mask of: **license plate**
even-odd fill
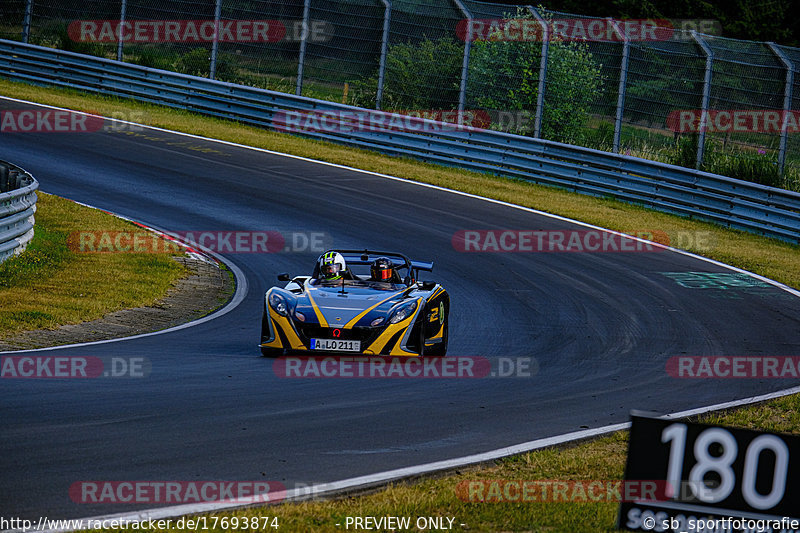
[[[323,339],[318,339],[312,338],[310,344],[310,350],[338,351],[355,352],[360,352],[360,341],[356,340]]]

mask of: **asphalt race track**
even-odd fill
[[[281,272],[308,273],[317,253],[227,254],[248,279],[249,290],[242,304],[217,320],[171,333],[118,342],[58,350],[58,355],[145,357],[153,364],[148,378],[78,380],[0,379],[0,505],[5,516],[68,518],[132,511],[153,505],[75,504],[67,493],[73,483],[86,480],[275,480],[289,487],[336,480],[482,452],[553,435],[627,421],[631,408],[668,413],[789,388],[800,383],[797,379],[675,379],[664,370],[669,357],[684,355],[800,356],[800,298],[767,284],[721,289],[686,288],[664,273],[696,272],[731,273],[727,268],[674,252],[564,253],[462,253],[450,242],[455,232],[472,229],[585,230],[578,225],[503,205],[373,175],[154,130],[134,132],[52,133],[0,133],[0,157],[28,169],[40,182],[42,190],[96,206],[172,231],[234,230],[327,233],[336,247],[394,249],[436,264],[432,277],[448,287],[452,300],[449,356],[535,357],[540,370],[532,377],[469,379],[283,379],[274,375],[272,361],[261,357],[257,346],[264,292]],[[23,104],[0,100],[1,109],[21,109]]]

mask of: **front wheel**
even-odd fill
[[[449,321],[445,320],[443,327],[442,338],[441,342],[434,345],[426,350],[427,355],[432,356],[445,356],[447,351],[448,344],[449,328]]]

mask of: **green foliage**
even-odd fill
[[[237,58],[235,54],[219,52],[217,58],[215,77],[215,79],[224,81],[235,80],[237,76]]]
[[[136,64],[146,67],[167,70],[171,70],[173,65],[177,59],[177,54],[173,51],[162,46],[140,46],[133,53],[130,61]]]
[[[797,3],[793,0],[772,0],[755,2],[750,0],[553,0],[547,3],[548,8],[558,11],[594,16],[611,16],[616,18],[693,19],[713,19],[720,22],[723,35],[738,39],[772,41],[796,47],[800,41],[800,19],[795,15]]]
[[[705,61],[701,56],[681,56],[646,47],[631,47],[631,53],[627,86],[626,100],[629,104],[625,114],[630,120],[658,127],[663,126],[664,119],[661,115],[673,109],[692,109],[699,107],[703,89]],[[653,103],[658,105],[658,111],[654,114]]]
[[[350,90],[348,103],[357,107],[372,108],[376,107],[377,89],[377,77],[364,78],[350,82]],[[388,107],[385,98],[382,105],[384,109]]]
[[[489,40],[474,42],[471,53],[468,89],[468,102],[484,109],[513,110],[523,114],[521,123],[531,123],[536,111],[542,46],[538,41],[522,41],[492,40],[490,35]],[[600,65],[596,64],[586,43],[555,41],[550,42],[548,54],[547,75],[542,122],[542,138],[564,142],[577,143],[584,137],[583,131],[588,121],[590,106],[603,85]],[[515,15],[506,15],[506,18],[533,18],[528,12],[520,8]]]
[[[698,134],[691,134],[680,137],[677,141],[675,148],[672,154],[672,158],[669,162],[672,164],[689,168],[694,168],[696,164],[699,138]]]
[[[594,136],[598,144],[603,145],[612,146],[613,144],[615,128],[613,123],[604,121],[600,123],[594,132]]]
[[[581,131],[589,117],[590,106],[602,84],[600,69],[594,62],[586,44],[575,42],[551,44],[548,64],[547,83],[542,124],[542,136],[547,139],[571,143],[579,143],[582,136]]]
[[[176,71],[181,73],[205,77],[209,76],[210,66],[210,59],[211,55],[210,51],[204,48],[195,48],[179,57],[174,66]]]
[[[531,109],[531,102],[535,111],[541,53],[540,45],[514,41],[475,41],[472,46],[470,60],[468,82],[468,101],[473,105],[488,109],[501,109],[518,110]]]
[[[174,64],[174,70],[181,73],[204,77],[208,77],[210,72],[211,56],[211,51],[205,48],[195,48],[179,57]],[[224,53],[219,53],[217,57],[216,71],[215,75],[216,79],[231,79],[235,74],[235,56]]]
[[[464,44],[445,37],[434,40],[427,39],[414,43],[410,42],[398,43],[389,46],[387,53],[382,109],[406,110],[411,109],[454,109],[458,104]],[[351,82],[351,103],[361,107],[374,108],[377,94],[377,72],[372,77]]]
[[[721,149],[716,143],[707,141],[702,170],[764,185],[775,187],[784,187],[784,181],[779,172],[777,164],[772,155],[766,153],[762,150],[758,153],[747,153],[740,150],[734,151]]]
[[[795,169],[787,166],[785,176],[780,175],[776,160],[776,154],[767,152],[763,150],[753,151],[738,149],[726,149],[718,142],[707,137],[701,170],[742,180],[769,186],[790,188],[797,173]],[[680,137],[673,148],[654,153],[651,157],[658,160],[660,159],[675,165],[694,169],[696,163],[699,135],[691,134]]]
[[[38,30],[31,35],[30,43],[42,46],[50,47],[77,53],[102,57],[116,57],[116,44],[105,44],[93,42],[86,42],[72,39],[69,34],[68,29],[68,21],[60,19],[52,19],[44,21]]]

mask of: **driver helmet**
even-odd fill
[[[343,270],[344,271],[346,267],[344,258],[340,253],[333,251],[324,254],[319,260],[319,266],[320,278],[324,280],[334,280],[341,279]]]
[[[373,261],[370,270],[372,280],[377,281],[391,282],[395,276],[395,272],[394,263],[386,257],[379,257]]]

